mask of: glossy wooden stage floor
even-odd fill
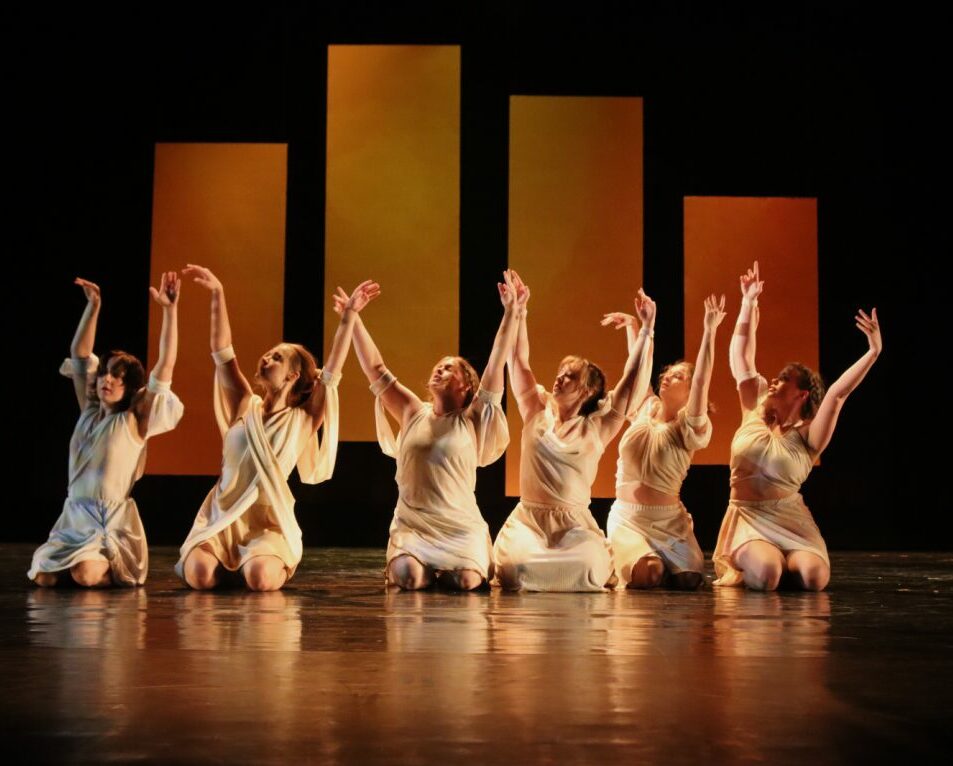
[[[0,545],[3,701],[2,728],[8,759],[65,763],[254,763],[397,764],[834,763],[942,760],[953,703],[953,554],[842,554],[833,556],[834,578],[830,592],[758,594],[723,588],[695,593],[511,594],[391,593],[381,588],[381,551],[310,549],[289,588],[274,594],[189,592],[172,576],[173,550],[154,550],[148,586],[123,591],[39,590],[24,578],[32,547]]]

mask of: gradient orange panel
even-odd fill
[[[637,98],[511,96],[510,105],[509,264],[519,272],[532,290],[529,321],[532,367],[539,383],[550,389],[560,360],[567,354],[580,354],[603,368],[611,387],[622,372],[626,356],[625,333],[599,326],[603,313],[614,310],[632,312],[632,302],[642,278],[643,216],[643,139],[642,100]],[[510,393],[507,409],[512,438],[505,463],[507,495],[518,497],[521,423],[516,405]],[[606,449],[592,493],[596,497],[614,497],[614,475],[617,446],[615,441]]]
[[[283,318],[287,148],[284,144],[156,144],[150,282],[157,286],[162,271],[179,270],[189,262],[209,267],[224,285],[236,353],[243,370],[250,380],[259,356],[282,339]],[[212,410],[213,365],[209,344],[209,292],[190,281],[184,281],[179,310],[179,352],[172,385],[186,406],[185,416],[176,430],[149,443],[148,471],[155,474],[218,474],[221,466],[221,441]],[[149,313],[149,360],[155,363],[162,313],[154,306]]]
[[[736,387],[728,363],[729,343],[741,301],[738,277],[757,259],[765,286],[760,302],[760,321],[757,337],[757,370],[769,380],[788,362],[799,361],[817,370],[819,358],[818,336],[817,204],[815,199],[711,197],[686,197],[684,201],[685,357],[694,360],[701,337],[704,297],[713,292],[726,294],[727,315],[717,334],[715,365],[709,396],[719,409],[712,416],[714,431],[709,447],[696,453],[694,463],[727,465],[730,458],[730,442],[741,421]],[[657,360],[661,365],[672,360]]]
[[[460,52],[459,46],[329,46],[328,75],[326,236],[325,276],[327,293],[340,284],[348,291],[368,277],[381,282],[382,296],[365,310],[363,318],[392,372],[421,396],[433,365],[444,355],[458,353]],[[375,437],[372,401],[365,378],[352,354],[345,366],[341,389],[341,439],[371,442]],[[339,319],[325,302],[325,344],[328,349]],[[495,298],[490,284],[489,300]]]

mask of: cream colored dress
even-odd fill
[[[134,484],[143,473],[146,456],[146,439],[174,429],[184,413],[183,404],[171,390],[170,383],[158,381],[151,375],[147,387],[154,394],[145,441],[139,437],[134,418],[128,411],[104,415],[97,400],[90,401],[81,413],[70,442],[68,498],[47,542],[36,549],[28,575],[32,581],[40,572],[60,572],[86,560],[108,561],[112,580],[117,584],[132,586],[145,583],[148,567],[148,551],[145,534],[135,501],[129,496]],[[59,371],[67,377],[79,376],[88,379],[95,376],[99,360],[92,355],[87,359],[66,360]]]
[[[300,407],[289,407],[265,416],[262,397],[253,395],[244,414],[237,418],[228,408],[221,381],[217,372],[214,399],[216,420],[223,438],[222,475],[201,506],[188,537],[180,549],[180,558],[175,567],[177,574],[184,579],[184,562],[197,545],[212,553],[228,571],[237,571],[249,560],[257,556],[274,555],[282,560],[290,580],[302,556],[302,534],[294,514],[294,498],[286,480],[296,465],[302,483],[317,484],[331,478],[336,460],[339,421],[338,384],[341,376],[322,373],[320,380],[326,389],[322,439],[314,432],[312,416]]]
[[[790,493],[777,500],[750,501],[731,499],[722,524],[713,556],[716,577],[715,585],[731,586],[743,584],[743,575],[732,565],[732,556],[742,545],[753,540],[767,541],[786,553],[801,550],[816,554],[830,566],[826,545],[812,516],[799,493],[800,486],[807,478],[817,457],[796,428],[791,428],[782,435],[775,434],[763,421],[763,408],[768,386],[767,381],[759,375],[758,406],[745,414],[741,425],[734,435],[731,446],[731,487],[746,481],[756,488],[779,489]]]
[[[377,398],[375,406],[378,440],[383,452],[397,460],[396,478],[399,495],[390,529],[386,558],[388,564],[400,555],[409,555],[438,572],[466,569],[477,571],[484,579],[492,578],[491,543],[488,527],[478,508],[475,495],[476,468],[491,464],[503,454],[509,442],[509,431],[501,405],[502,394],[479,389],[468,408],[439,416],[434,414],[432,404],[426,403],[410,417],[395,439],[380,396],[396,380],[390,373],[386,373],[370,387]]]
[[[620,441],[616,480],[617,493],[629,485],[639,482],[662,493],[677,496],[689,469],[694,451],[706,447],[710,441],[712,430],[706,415],[703,432],[699,435],[688,422],[686,408],[681,409],[674,420],[666,423],[656,421],[652,416],[661,406],[661,400],[653,395],[646,400]],[[657,556],[664,562],[667,569],[674,573],[704,571],[704,557],[694,535],[692,518],[681,502],[667,506],[633,504],[616,498],[607,521],[607,534],[611,544],[617,571],[623,584],[630,583],[634,565],[645,556]]]
[[[615,582],[611,552],[607,540],[589,510],[591,486],[596,476],[599,460],[605,448],[600,435],[603,421],[608,418],[622,419],[623,415],[610,408],[607,399],[598,411],[586,416],[579,415],[557,427],[557,414],[551,394],[538,385],[537,392],[546,404],[524,424],[521,444],[520,499],[495,540],[493,553],[499,585],[510,590],[545,591],[600,591]]]

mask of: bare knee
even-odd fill
[[[389,565],[390,581],[406,590],[418,590],[428,587],[432,581],[432,577],[427,569],[421,562],[409,555],[402,555],[392,560]]]
[[[481,586],[484,581],[484,579],[476,570],[464,569],[446,573],[441,579],[452,589],[463,591],[471,591]]]
[[[790,570],[800,588],[809,591],[821,591],[828,585],[830,578],[830,568],[822,561],[818,559],[814,561],[807,562],[799,560]]]
[[[631,579],[628,585],[629,588],[652,588],[657,587],[661,584],[665,571],[664,563],[656,556],[644,556],[633,566]]]
[[[280,590],[287,578],[286,570],[283,563],[275,557],[261,557],[250,560],[242,569],[246,584],[250,590],[263,592]]]
[[[754,590],[773,591],[777,589],[783,571],[783,567],[780,560],[756,558],[752,558],[746,564],[743,574],[746,586]]]
[[[59,578],[57,574],[52,572],[39,572],[33,580],[35,584],[41,587],[54,587],[57,583]]]
[[[192,588],[198,590],[213,589],[218,583],[218,571],[220,564],[214,557],[201,551],[193,551],[186,560],[184,567],[185,582]]]
[[[79,585],[83,587],[102,587],[110,585],[111,581],[109,575],[109,563],[102,561],[81,561],[70,568],[70,573],[73,580]]]

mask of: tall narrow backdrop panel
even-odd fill
[[[236,354],[244,373],[251,381],[260,354],[282,340],[283,317],[287,150],[285,144],[165,144],[156,144],[151,255],[151,284],[157,284],[162,271],[179,270],[189,262],[209,267],[224,283]],[[218,474],[221,464],[221,439],[213,417],[212,394],[214,366],[209,353],[209,292],[185,279],[179,307],[179,352],[172,385],[186,406],[186,414],[177,430],[150,443],[148,469],[151,474]],[[149,365],[156,359],[162,314],[152,309],[149,330]]]
[[[604,369],[610,388],[621,374],[626,356],[625,332],[600,327],[601,315],[612,310],[632,312],[633,299],[642,279],[643,233],[643,119],[642,98],[512,96],[510,102],[509,261],[531,288],[529,327],[532,367],[539,383],[550,389],[560,360],[569,353],[587,357]],[[506,494],[518,497],[521,423],[515,401],[510,393],[507,408],[512,443],[506,458]],[[613,497],[616,441],[607,447],[593,491],[593,497]]]
[[[349,291],[364,278],[378,280],[383,293],[362,315],[391,371],[421,396],[433,365],[442,355],[457,354],[459,313],[460,55],[459,46],[329,46],[328,65],[326,237],[325,274],[326,293],[339,285]],[[345,366],[341,388],[341,439],[355,441],[375,440],[373,404],[365,378],[352,354]],[[325,350],[330,349],[338,318],[325,302]],[[323,297],[315,296],[316,311]]]
[[[765,286],[760,303],[760,322],[757,334],[757,370],[769,380],[788,362],[799,361],[817,370],[819,362],[817,213],[817,199],[712,197],[686,197],[684,201],[685,356],[694,360],[701,337],[704,297],[713,292],[726,294],[727,316],[719,329],[710,396],[718,410],[711,415],[714,431],[709,447],[696,453],[695,464],[729,464],[731,439],[741,420],[736,387],[728,365],[729,343],[741,301],[738,277],[758,259]]]

